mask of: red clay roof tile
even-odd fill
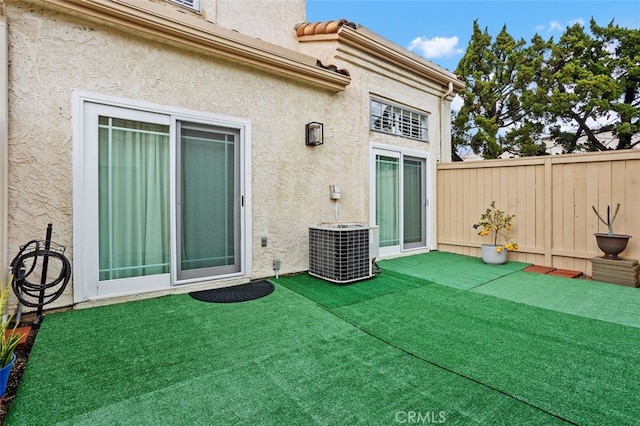
[[[337,66],[331,64],[326,66],[319,60],[318,59],[316,65],[319,67],[341,74],[345,75],[350,77],[350,74],[348,70],[344,69],[338,69]]]
[[[357,25],[344,19],[334,21],[316,22],[314,23],[306,22],[299,24],[295,27],[297,37],[324,34],[328,34],[337,33],[340,28],[344,25],[346,25],[354,29],[355,29]]]
[[[339,19],[341,20],[321,22],[312,23],[306,22],[299,24],[295,27],[297,37],[299,37],[328,34],[337,33],[338,31],[343,25],[347,25],[355,29],[356,25],[344,19]],[[350,76],[350,73],[345,69],[339,69],[334,65],[325,65],[319,60],[317,60],[317,66],[343,75]]]

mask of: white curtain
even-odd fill
[[[100,116],[99,122],[99,280],[144,276],[169,272],[170,247],[169,222],[169,126]]]
[[[378,155],[376,158],[376,222],[379,228],[380,247],[385,247],[399,245],[399,159],[397,158]]]

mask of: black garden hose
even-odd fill
[[[12,284],[13,291],[22,305],[30,307],[42,307],[44,304],[53,302],[62,295],[71,277],[71,266],[69,261],[60,250],[51,249],[50,245],[37,240],[33,240],[22,246],[18,254],[11,263],[11,271],[14,277]],[[28,280],[30,276],[36,268],[38,256],[47,259],[56,259],[60,261],[61,265],[59,275],[53,281],[46,283],[47,282],[34,283]],[[25,298],[25,295],[39,301],[35,302]],[[61,284],[59,288],[55,289],[53,288]],[[25,265],[30,264],[28,268]]]

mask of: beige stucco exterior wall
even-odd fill
[[[43,238],[47,223],[54,223],[54,240],[66,247],[73,263],[75,258],[72,246],[72,91],[77,89],[105,95],[243,118],[252,122],[253,262],[252,278],[273,275],[272,262],[275,257],[281,260],[281,274],[308,269],[307,225],[334,219],[334,204],[329,198],[328,186],[333,183],[344,184],[343,198],[340,202],[341,219],[366,222],[367,166],[361,152],[366,139],[350,117],[362,117],[359,104],[354,104],[343,94],[314,88],[250,68],[199,55],[78,20],[69,16],[18,2],[9,2],[8,7],[9,35],[9,122],[9,218],[8,247],[10,257],[15,256],[21,244],[35,238]],[[325,145],[313,148],[304,145],[304,124],[314,120],[326,123]],[[72,294],[69,290],[53,307],[72,303]],[[268,236],[267,248],[260,247],[260,236]]]
[[[450,161],[451,122],[450,118],[452,96],[448,95],[443,99],[448,90],[448,86],[433,83],[383,61],[374,58],[336,40],[301,43],[301,51],[308,54],[314,54],[326,64],[334,64],[339,68],[348,69],[352,76],[352,82],[345,92],[348,105],[361,105],[356,112],[358,119],[353,122],[361,128],[359,143],[361,151],[366,154],[365,167],[369,167],[370,160],[368,156],[370,147],[384,145],[417,151],[428,154],[428,222],[427,249],[437,249],[436,195],[435,191],[436,173],[436,165],[442,161]],[[429,142],[423,142],[369,130],[369,101],[372,96],[390,101],[392,103],[427,113],[429,118]],[[368,193],[365,201],[365,209],[369,208]],[[367,216],[367,223],[371,219]]]
[[[284,38],[291,37],[297,50],[350,71],[352,79],[345,91],[337,92],[312,86],[251,67],[229,62],[213,55],[196,53],[36,6],[16,0],[8,3],[9,53],[9,159],[8,252],[11,259],[17,252],[20,245],[32,239],[43,238],[47,223],[54,223],[54,241],[65,246],[72,263],[78,258],[73,251],[73,112],[71,106],[72,93],[76,90],[129,100],[240,118],[251,121],[252,265],[249,278],[273,276],[272,263],[275,258],[281,261],[281,274],[308,270],[308,225],[336,220],[336,203],[329,197],[329,185],[338,184],[343,188],[338,211],[340,221],[369,223],[370,148],[374,144],[400,147],[428,154],[430,191],[428,248],[436,248],[435,191],[436,162],[440,159],[441,132],[450,133],[450,119],[441,122],[440,113],[448,115],[450,98],[441,103],[446,87],[432,83],[336,41],[298,44],[294,37],[293,23],[282,7],[275,8],[271,19],[280,20],[279,28],[289,28],[290,34],[281,39],[260,37],[287,46]],[[369,100],[372,95],[427,113],[429,117],[429,143],[369,131]],[[305,147],[304,125],[312,120],[324,123],[324,146]],[[65,306],[74,303],[71,286],[62,298],[50,307]],[[294,6],[293,15],[304,12],[304,0],[281,1]],[[210,17],[208,9],[222,0],[203,0],[203,15]],[[260,237],[268,237],[268,247],[260,247]],[[224,13],[238,13],[229,1],[228,8]]]
[[[296,51],[298,43],[293,28],[296,23],[304,22],[306,18],[306,0],[201,0],[202,6],[202,13],[207,20],[223,27],[239,31],[241,33],[255,37]]]
[[[306,18],[306,0],[200,0],[200,11],[195,11],[188,7],[173,3],[169,0],[136,0],[140,1],[151,1],[168,8],[176,9],[183,13],[191,15],[223,27],[291,49],[296,50],[298,45],[297,37],[291,30],[296,24],[304,22]]]
[[[8,226],[7,200],[8,194],[7,180],[8,178],[8,32],[5,11],[5,5],[3,0],[0,0],[0,283],[5,283],[8,278],[8,255],[6,243],[7,238]]]

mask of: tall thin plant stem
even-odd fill
[[[608,235],[612,235],[614,234],[612,225],[616,218],[620,208],[620,203],[618,203],[615,210],[613,217],[612,219],[611,216],[611,211],[610,206],[607,206],[607,220],[605,221],[598,212],[595,207],[592,204],[592,208],[595,213],[601,222],[607,226],[608,228]]]

